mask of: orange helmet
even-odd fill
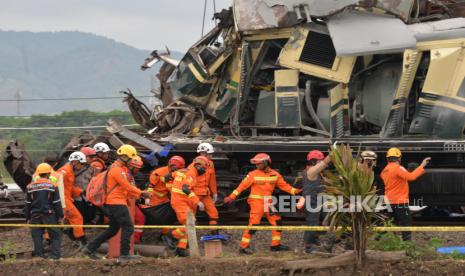
[[[198,164],[200,165],[205,169],[207,169],[209,167],[210,161],[207,157],[203,156],[200,156],[196,157],[193,161],[194,164]]]
[[[133,158],[132,158],[129,164],[129,166],[136,168],[140,168],[139,169],[143,167],[143,162],[141,158],[142,157],[137,156]]]
[[[168,164],[168,165],[172,166],[171,165],[175,166],[179,169],[183,169],[185,166],[185,161],[183,157],[179,156],[174,156],[169,159]]]
[[[271,163],[271,158],[268,154],[264,153],[260,153],[256,155],[249,161],[253,164],[258,164],[262,163],[266,161],[266,162]]]
[[[83,153],[84,153],[85,156],[91,156],[96,155],[96,151],[93,148],[89,147],[83,147],[79,150]]]
[[[53,169],[52,168],[49,164],[46,163],[42,163],[38,165],[36,169],[36,173],[39,174],[47,174],[51,173]]]
[[[313,159],[319,160],[323,160],[325,157],[323,153],[321,151],[317,150],[314,150],[310,151],[307,155],[307,161],[309,161]]]

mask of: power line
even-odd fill
[[[56,130],[75,129],[91,129],[102,128],[106,128],[109,126],[61,126],[59,127],[0,127],[0,130]],[[137,124],[130,124],[128,125],[122,125],[125,127],[140,126]]]
[[[15,102],[36,101],[69,101],[90,100],[107,100],[120,99],[124,99],[127,97],[116,96],[112,96],[114,97],[92,97],[72,98],[40,98],[34,99],[30,98],[12,99],[0,99],[0,102]],[[149,98],[154,96],[148,95],[141,95],[139,96],[135,96],[133,97],[140,98]]]
[[[106,115],[102,114],[88,115],[75,114],[75,115],[48,114],[20,115],[0,115],[0,121],[2,117],[3,118],[32,118],[30,119],[37,118],[43,118],[56,117],[57,119],[64,118],[77,118],[75,117],[83,118],[81,117],[90,118],[104,118],[109,117],[107,118],[118,117],[129,117],[132,115],[129,113],[127,114]]]

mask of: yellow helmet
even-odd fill
[[[396,157],[398,158],[402,156],[401,151],[397,148],[390,148],[387,152],[387,157]]]
[[[135,147],[131,145],[125,144],[118,148],[117,153],[119,155],[125,155],[131,158],[131,159],[136,157],[137,155],[137,151]]]
[[[52,172],[52,168],[49,164],[45,163],[42,163],[38,165],[36,169],[36,173],[39,174],[48,174]]]

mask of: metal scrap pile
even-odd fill
[[[161,102],[151,110],[128,94],[129,108],[138,122],[153,133],[165,136],[172,133],[209,136],[217,134],[232,136],[253,136],[258,129],[292,129],[319,136],[341,135],[347,129],[335,123],[329,128],[329,121],[336,120],[325,114],[330,105],[320,98],[318,89],[324,87],[325,93],[331,93],[342,98],[349,80],[359,78],[374,66],[368,63],[363,69],[355,58],[366,56],[366,60],[376,54],[400,53],[406,49],[415,48],[417,42],[439,37],[451,37],[454,32],[463,35],[464,29],[465,1],[458,0],[262,0],[235,0],[232,8],[213,15],[218,25],[192,46],[180,62],[171,57],[169,51],[164,52],[154,51],[142,66],[143,71],[159,61],[164,62],[156,76],[160,82],[160,88],[154,94]],[[280,89],[300,94],[296,101],[303,101],[301,106],[289,101],[277,104],[277,110],[273,111],[273,101],[262,104],[271,93]],[[308,49],[306,56],[302,44],[308,44],[309,30],[319,49]],[[294,83],[288,80],[294,78],[290,69],[305,74],[304,78],[298,74]],[[273,73],[283,69],[288,70],[281,80]],[[300,113],[298,118],[289,118],[291,113],[296,111]],[[363,118],[362,114],[354,119],[354,125]],[[287,111],[282,111],[287,104],[293,106]],[[357,106],[354,102],[354,115],[358,114]],[[338,57],[336,65],[330,57]],[[305,91],[290,87],[306,87]],[[316,65],[324,69],[317,68],[308,64]]]

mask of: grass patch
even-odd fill
[[[419,244],[413,241],[403,241],[400,235],[396,235],[395,233],[391,232],[381,234],[377,234],[372,237],[369,242],[369,248],[374,250],[387,251],[405,251],[410,260],[438,259],[442,256],[436,252],[437,248],[442,246],[442,242],[439,238],[435,237],[431,238],[426,244]]]
[[[10,241],[8,239],[0,248],[0,260],[6,262],[6,263],[10,263],[16,261],[16,255],[11,253],[12,252],[14,248],[14,244]]]

